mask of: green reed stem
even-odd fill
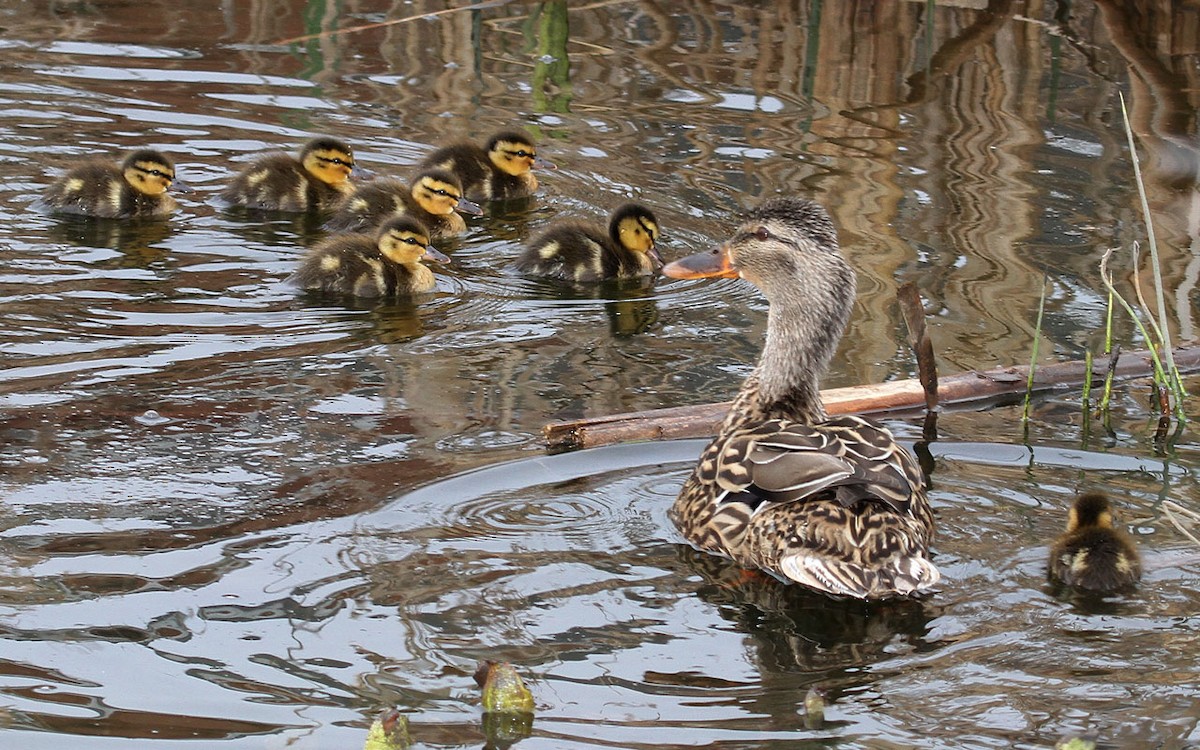
[[[1081,402],[1082,408],[1085,413],[1089,410],[1090,395],[1092,386],[1092,380],[1093,356],[1091,350],[1085,350],[1085,375],[1082,389]]]
[[[1173,350],[1167,318],[1164,288],[1154,228],[1133,135],[1123,94],[1119,91],[1119,97],[1125,130],[1146,229],[1154,281],[1159,322],[1154,324],[1153,316],[1147,316],[1157,336],[1157,341],[1161,345],[1169,378],[1164,372],[1164,379],[1160,383],[1160,387],[1166,387],[1174,396],[1173,409],[1177,418],[1184,419],[1182,403],[1186,395],[1181,376],[1174,362]]]
[[[1116,248],[1110,248],[1102,258],[1100,268],[1102,280],[1109,292],[1111,297],[1117,300],[1131,318],[1145,341],[1152,360],[1155,383],[1167,383],[1167,376],[1158,353],[1158,347],[1135,310],[1116,290],[1112,282],[1111,272],[1108,268],[1108,262]],[[1181,405],[1177,402],[1175,406],[1175,410],[1180,419]]]
[[[1113,324],[1115,305],[1115,294],[1109,290],[1106,314],[1105,339],[1105,347],[1104,352],[1110,362],[1113,350]],[[1103,391],[1099,407],[1101,411],[1107,412],[1110,407],[1114,377],[1114,368],[1107,366]]]
[[[1027,423],[1029,419],[1036,364],[1038,357],[1040,340],[1042,335],[1045,299],[1046,279],[1045,274],[1042,280],[1038,311],[1035,329],[1035,337],[1033,343],[1029,370],[1027,380],[1027,386],[1024,398],[1022,417],[1022,421]]]

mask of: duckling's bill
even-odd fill
[[[546,170],[550,171],[557,170],[557,165],[553,162],[540,156],[535,155],[533,160],[532,167],[534,168]]]
[[[715,250],[691,255],[672,262],[663,267],[662,272],[665,276],[682,279],[707,278],[713,277],[732,278],[740,278],[740,272],[733,266],[728,247],[723,246]]]
[[[484,212],[479,204],[467,199],[465,198],[460,198],[454,208],[458,212],[471,215],[482,215]]]
[[[448,256],[437,250],[431,245],[427,245],[422,259],[441,264],[446,264],[450,262],[450,258]]]

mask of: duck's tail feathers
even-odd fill
[[[812,589],[834,595],[865,599],[883,599],[909,596],[922,593],[935,585],[942,577],[935,565],[923,556],[916,555],[894,558],[882,567],[866,567],[849,561],[839,560],[811,553],[798,553],[786,556],[780,560],[779,569],[789,580]]]

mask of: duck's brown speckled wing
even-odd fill
[[[671,512],[673,519],[688,539],[698,546],[828,593],[866,598],[909,593],[932,586],[939,576],[926,557],[934,526],[918,466],[910,454],[897,444],[888,430],[858,416],[844,416],[813,425],[772,419],[749,429],[730,431],[709,445]]]

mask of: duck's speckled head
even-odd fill
[[[351,148],[342,141],[328,137],[318,137],[307,142],[300,152],[300,160],[305,170],[318,180],[333,187],[343,187],[347,182],[355,166],[355,161]]]
[[[161,152],[148,149],[142,149],[132,153],[122,162],[121,169],[125,180],[138,192],[152,196],[161,195],[167,191],[175,180],[175,170],[173,162]]]
[[[826,279],[853,291],[854,275],[841,256],[834,227],[827,213],[818,203],[801,198],[779,197],[768,200],[750,212],[731,239],[715,250],[690,256],[668,265],[663,273],[678,278],[727,277],[747,279],[756,285],[770,298],[778,283],[786,284],[789,289],[794,289],[798,276],[807,277],[803,282]]]
[[[833,356],[852,309],[856,291],[855,273],[840,253],[833,224],[825,210],[815,202],[797,197],[779,197],[770,199],[751,211],[730,240],[715,250],[682,258],[665,266],[662,274],[676,278],[726,277],[743,278],[757,286],[770,302],[768,338],[759,369],[763,402],[791,399],[795,403],[819,404],[816,382]]]

